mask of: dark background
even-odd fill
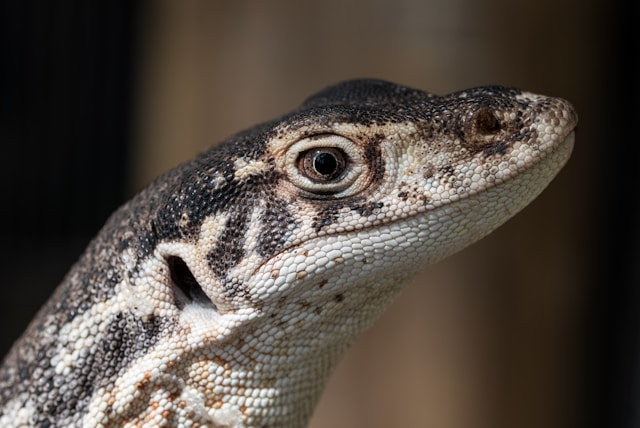
[[[575,151],[571,161],[539,199],[487,239],[428,270],[416,279],[371,331],[367,332],[341,362],[314,416],[312,427],[564,427],[571,426],[640,427],[640,337],[639,258],[637,128],[639,123],[638,2],[558,0],[505,1],[435,0],[294,2],[296,1],[136,1],[120,2],[50,1],[0,2],[0,113],[2,232],[1,349],[6,352],[109,214],[152,178],[230,134],[291,109],[312,92],[337,81],[355,77],[378,77],[440,93],[495,82],[572,100],[580,115]]]

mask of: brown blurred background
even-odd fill
[[[507,224],[480,243],[431,268],[413,282],[380,321],[356,343],[337,368],[312,419],[312,427],[358,428],[409,427],[479,428],[486,427],[640,427],[640,335],[638,191],[638,163],[635,159],[639,113],[637,2],[566,0],[470,0],[238,1],[176,0],[109,2],[67,1],[0,2],[0,112],[2,233],[1,350],[5,352],[111,212],[154,177],[235,132],[288,111],[317,89],[347,78],[377,77],[442,94],[476,85],[501,83],[571,100],[581,116],[573,159],[542,196]]]

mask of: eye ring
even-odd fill
[[[366,163],[363,157],[362,150],[358,144],[343,136],[335,134],[321,134],[302,139],[289,146],[284,157],[284,168],[291,182],[302,191],[305,196],[323,198],[328,196],[335,197],[344,197],[355,193],[360,190],[366,179]]]

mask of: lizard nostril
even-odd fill
[[[182,258],[175,256],[169,256],[166,259],[170,272],[171,279],[176,288],[174,288],[174,300],[176,305],[179,309],[183,309],[186,304],[193,303],[212,308],[216,310],[218,309],[206,294]]]
[[[501,129],[501,125],[498,119],[492,110],[487,108],[484,108],[477,111],[474,118],[475,127],[478,133],[485,135],[489,135],[494,134]]]

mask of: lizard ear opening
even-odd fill
[[[170,272],[170,276],[173,283],[174,302],[179,309],[183,309],[188,304],[192,303],[213,309],[217,311],[217,307],[206,294],[196,279],[183,259],[177,256],[169,256],[166,259]]]

